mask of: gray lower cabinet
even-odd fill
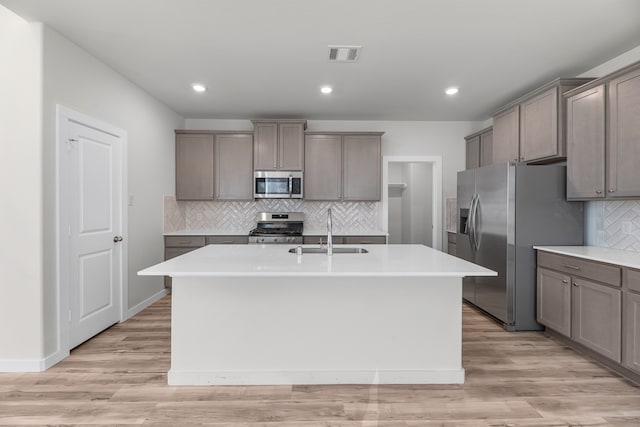
[[[625,314],[624,327],[624,353],[623,362],[624,366],[640,374],[640,293],[628,292],[624,295],[625,304],[624,309]]]
[[[623,269],[619,266],[597,262],[580,258],[538,251],[537,286],[537,320],[548,328],[566,336],[572,341],[599,354],[620,365],[622,361],[623,337],[623,313],[622,309],[623,293]]]
[[[572,200],[634,198],[640,197],[640,170],[637,166],[640,162],[640,96],[640,61],[629,66],[565,93],[567,100],[567,137],[568,147],[567,166],[568,170],[567,183],[567,198]]]
[[[455,232],[447,232],[447,253],[455,256],[457,252],[456,253],[457,243],[457,236]]]
[[[571,276],[543,268],[537,268],[537,321],[549,328],[567,337],[571,337]]]
[[[164,259],[165,261],[192,251],[201,247],[205,246],[206,242],[205,236],[165,236],[164,241],[165,239]],[[171,288],[172,279],[167,276],[164,278],[165,288]]]
[[[214,135],[210,134],[176,134],[176,200],[214,200]]]
[[[384,132],[308,132],[305,136],[305,200],[379,201],[381,197],[381,137]]]
[[[584,279],[575,277],[572,283],[572,297],[574,302],[572,316],[572,336],[575,341],[617,362],[621,362],[621,291]]]
[[[332,239],[334,244],[347,244],[351,245],[362,244],[386,244],[386,236],[333,236]],[[310,235],[308,236],[304,236],[303,241],[304,244],[326,244],[326,235]]]

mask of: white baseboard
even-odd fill
[[[46,370],[59,362],[69,356],[69,351],[59,351],[48,356],[42,359],[0,359],[0,372],[7,373],[30,372],[41,372]]]
[[[183,371],[169,370],[168,375],[168,385],[267,385],[334,384],[464,384],[465,372],[463,368],[450,370],[385,370],[373,371],[369,370],[357,371]]]
[[[161,291],[155,294],[136,305],[128,310],[126,314],[126,318],[123,321],[127,320],[132,317],[159,300],[168,294],[169,290],[165,288]]]

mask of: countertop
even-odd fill
[[[138,272],[142,276],[201,277],[399,277],[441,277],[496,276],[496,272],[422,245],[366,245],[367,254],[334,254],[331,258],[324,254],[307,254],[300,256],[287,252],[296,245],[209,245]],[[315,245],[303,245],[307,247],[318,247]],[[353,245],[340,245],[340,247],[349,247]]]
[[[570,256],[606,263],[613,264],[636,269],[640,269],[640,253],[636,252],[601,247],[593,246],[534,246],[534,249]]]
[[[171,232],[165,232],[163,236],[248,236],[250,230],[243,231],[218,229],[199,229],[197,230],[183,230]],[[380,230],[349,231],[339,230],[333,230],[333,236],[388,236],[388,233]],[[303,236],[310,236],[327,235],[326,229],[324,230],[303,230]]]

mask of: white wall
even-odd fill
[[[42,168],[41,137],[42,131],[41,108],[42,66],[42,26],[28,23],[0,5],[0,194],[2,199],[0,213],[0,328],[0,364],[6,365],[16,360],[36,360],[42,357],[43,316],[42,311],[42,281],[43,273],[42,240]]]
[[[55,311],[55,253],[56,249],[55,230],[56,226],[55,207],[55,105],[59,104],[124,129],[128,134],[128,193],[134,197],[134,204],[128,208],[128,230],[124,236],[128,243],[128,301],[131,308],[164,289],[162,278],[138,277],[136,271],[163,260],[163,194],[174,194],[174,129],[183,127],[184,119],[115,71],[55,31],[45,26],[43,63],[44,67],[43,112],[44,145],[45,219],[45,292],[51,297],[45,299],[45,315],[47,324],[52,324],[57,315]],[[53,351],[56,344],[52,339],[56,334],[52,326],[46,333],[45,351]]]
[[[465,155],[464,136],[483,128],[484,122],[439,122],[417,121],[328,121],[308,120],[308,131],[385,131],[382,140],[382,148],[383,156],[443,156],[443,199],[441,204],[443,211],[441,218],[445,218],[444,211],[444,199],[451,197],[456,197],[456,173],[465,168]],[[246,120],[185,119],[185,129],[252,130],[251,122]],[[442,225],[442,247],[446,247],[446,233]]]

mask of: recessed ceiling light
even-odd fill
[[[200,84],[193,84],[192,87],[194,91],[198,92],[202,92],[206,91],[206,87],[204,85]]]
[[[446,89],[445,92],[448,95],[453,95],[457,93],[458,93],[459,89],[458,87],[450,87]]]
[[[331,87],[327,86],[324,86],[320,89],[323,94],[327,94],[331,93],[333,89]]]

